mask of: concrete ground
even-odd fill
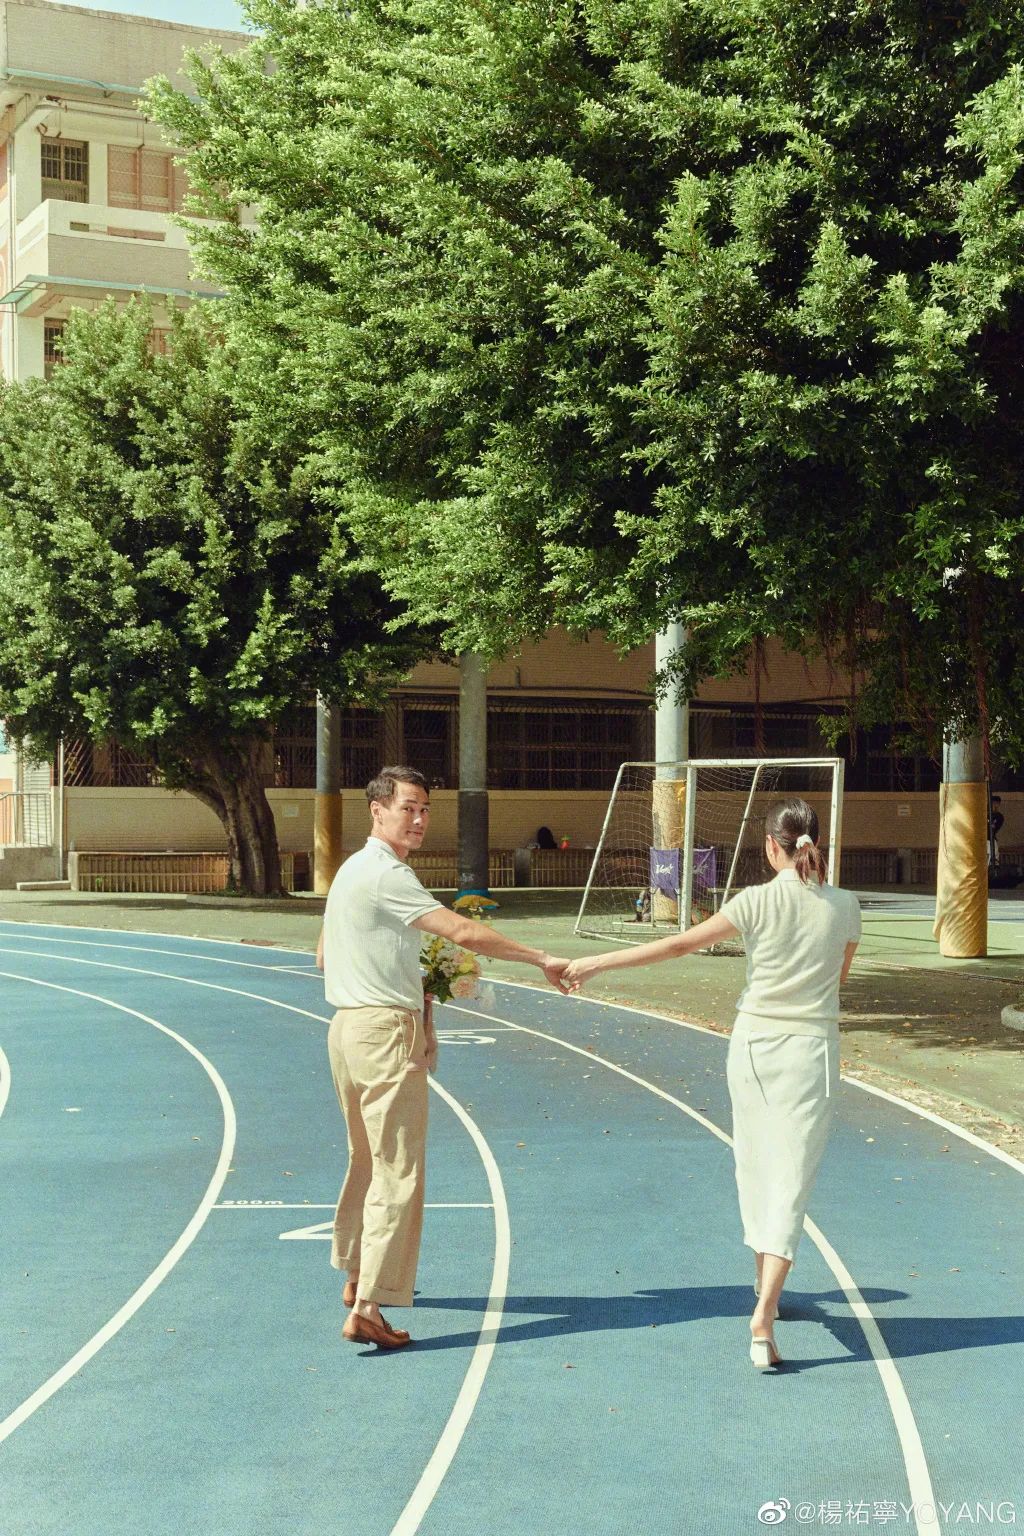
[[[844,994],[842,1037],[843,1070],[939,1114],[1024,1161],[1024,1033],[1002,1026],[1002,1007],[1019,1003],[1024,986],[1024,908],[1019,900],[994,898],[990,910],[989,959],[955,962],[940,958],[921,901],[882,893],[864,893],[864,939]],[[26,892],[0,896],[0,919],[176,934],[314,950],[324,903],[307,895],[274,902],[241,898]],[[727,1033],[744,976],[744,960],[739,956],[699,955],[676,964],[614,973],[591,984],[589,994],[645,1010],[701,1022]],[[606,946],[573,933],[579,891],[500,891],[495,925],[522,942],[572,957]],[[496,978],[533,982],[537,973],[521,966],[494,962],[486,968]]]

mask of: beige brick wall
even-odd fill
[[[595,632],[584,643],[573,639],[560,629],[553,629],[543,640],[524,644],[512,657],[492,664],[487,685],[494,690],[515,690],[558,697],[592,696],[596,693],[643,696],[649,687],[655,666],[654,642],[622,658],[603,636]],[[843,675],[832,676],[824,660],[809,665],[772,639],[765,647],[766,674],[761,678],[761,696],[764,703],[823,703],[841,697]],[[705,681],[695,697],[703,703],[754,701],[754,683],[751,675]],[[458,689],[458,666],[432,662],[419,665],[410,675],[409,686],[415,689],[445,691]]]
[[[78,851],[219,851],[227,846],[221,823],[212,811],[191,794],[154,788],[125,789],[88,787],[67,789],[66,838]],[[313,843],[313,791],[271,791],[267,794],[274,812],[281,849],[308,853]]]
[[[654,664],[654,647],[642,648],[621,659],[603,636],[594,633],[587,641],[576,641],[559,629],[553,629],[543,640],[525,644],[512,656],[491,666],[488,676],[488,686],[493,689],[513,690],[521,688],[525,692],[571,696],[576,692],[644,693]],[[458,666],[430,661],[415,668],[408,681],[411,687],[442,691],[459,688]]]
[[[42,245],[41,259],[49,263],[45,266],[30,266],[31,256],[27,253],[18,260],[20,270],[97,280],[101,282],[118,282],[163,288],[208,287],[212,285],[191,282],[189,253],[185,250],[139,239],[92,239],[84,235],[53,236]]]
[[[226,845],[220,823],[194,796],[157,789],[78,788],[67,790],[67,837],[79,851],[218,851]],[[597,841],[609,798],[603,791],[566,792],[491,791],[490,798],[490,842],[493,849],[522,847],[534,839],[538,826],[547,825],[558,838],[567,837],[573,846],[593,845]],[[893,795],[857,792],[845,796],[843,843],[848,847],[899,848],[935,848],[938,828],[938,798],[936,794]],[[312,848],[314,795],[312,790],[272,790],[267,793],[274,811],[281,846],[285,851],[306,852]],[[431,826],[425,850],[453,850],[457,845],[457,793],[449,789],[433,792]],[[371,828],[364,793],[355,789],[343,793],[343,844],[348,852],[360,846]],[[1024,793],[1003,793],[1002,806],[1006,821],[1000,840],[1005,847],[1024,845]]]

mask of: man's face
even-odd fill
[[[430,807],[428,793],[417,785],[399,782],[390,804],[372,800],[373,833],[393,846],[403,857],[421,847],[429,823]]]

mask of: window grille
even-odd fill
[[[108,201],[111,206],[168,213],[180,211],[188,189],[184,168],[179,158],[170,153],[152,149],[109,145],[108,150]]]
[[[88,202],[88,143],[61,139],[43,139],[41,143],[42,198],[84,203]]]
[[[611,789],[621,762],[641,759],[653,751],[653,713],[648,703],[617,700],[596,701],[500,700],[488,701],[488,783],[491,788],[529,790],[566,790]]]
[[[279,721],[274,733],[274,786],[280,788],[316,788],[316,709],[310,706],[293,709]],[[378,771],[383,759],[383,715],[364,709],[348,709],[341,712],[341,779],[343,788],[363,788]]]
[[[150,760],[112,741],[97,743],[80,740],[67,742],[65,749],[65,782],[70,787],[90,786],[97,787],[160,787],[163,782],[159,769]]]
[[[62,320],[44,320],[44,375],[48,379],[52,376],[54,368],[61,362],[62,358],[60,343],[66,322]]]
[[[456,787],[458,778],[457,763],[455,757],[457,737],[457,701],[453,698],[440,697],[429,699],[404,702],[402,710],[403,758],[408,765],[422,772],[431,788]]]

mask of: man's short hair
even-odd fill
[[[387,805],[391,804],[399,784],[412,784],[429,794],[429,787],[425,776],[417,770],[404,766],[390,766],[382,768],[366,787],[367,803],[377,802]]]

